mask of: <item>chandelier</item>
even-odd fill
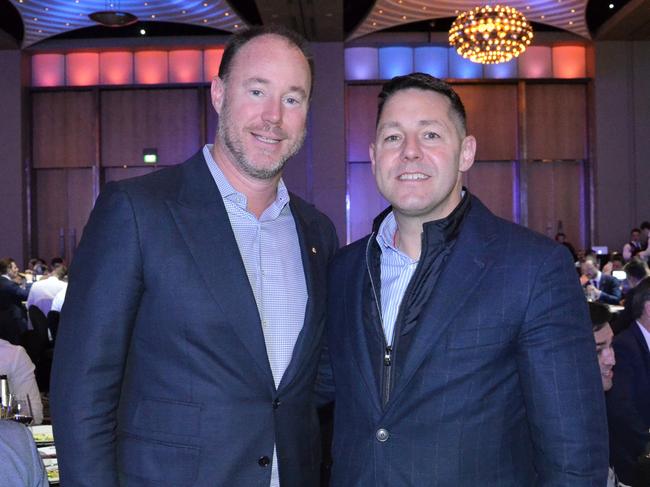
[[[520,55],[530,43],[533,37],[533,33],[531,25],[521,13],[513,7],[496,5],[492,6],[486,5],[459,14],[449,30],[449,43],[462,57],[476,63],[487,64],[494,64],[506,62]]]

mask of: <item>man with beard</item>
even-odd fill
[[[51,403],[62,482],[66,487],[131,485],[216,486],[301,486],[318,484],[320,463],[318,419],[311,399],[324,321],[326,267],[338,243],[332,223],[322,214],[287,190],[280,176],[285,162],[298,151],[304,138],[313,77],[312,63],[303,38],[282,28],[254,28],[232,38],[225,49],[218,77],[213,80],[210,96],[220,119],[216,140],[185,163],[151,175],[106,186],[98,200],[72,264],[69,287],[57,337]],[[173,278],[183,272],[182,282]]]

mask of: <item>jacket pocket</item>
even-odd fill
[[[118,439],[117,453],[119,470],[128,475],[147,481],[164,481],[166,485],[178,487],[192,486],[197,478],[200,453],[200,449],[196,447],[186,446],[146,439],[126,434],[121,434]]]
[[[138,401],[133,418],[133,426],[137,429],[146,432],[154,432],[163,433],[169,435],[186,436],[198,436],[200,432],[201,412],[201,404],[168,400],[163,399],[144,398]]]

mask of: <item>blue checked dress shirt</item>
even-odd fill
[[[262,326],[270,368],[277,388],[291,359],[296,341],[303,326],[308,295],[296,225],[289,204],[289,194],[284,183],[280,180],[275,201],[263,212],[259,219],[247,210],[247,197],[233,188],[214,160],[211,153],[212,145],[206,145],[202,150],[210,171],[221,194],[238,246],[256,302]],[[280,487],[276,450],[274,446],[271,481],[271,487]]]
[[[380,265],[381,279],[381,296],[382,324],[387,345],[392,347],[395,324],[403,297],[410,281],[417,267],[419,261],[412,259],[394,246],[394,239],[397,228],[397,224],[393,212],[390,212],[381,224],[378,231],[376,239],[380,246],[382,252]]]

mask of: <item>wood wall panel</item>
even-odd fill
[[[459,95],[464,104],[467,116],[468,134],[474,135],[477,140],[477,160],[513,160],[517,158],[517,86],[513,84],[486,84],[480,85],[457,85],[453,87]]]
[[[172,165],[181,163],[201,147],[200,129],[202,117],[197,88],[182,89],[118,90],[101,92],[101,127],[102,145],[101,149],[102,165],[111,167],[142,164],[142,151],[146,148],[156,148],[158,153],[158,165]]]
[[[94,203],[92,192],[92,169],[49,169],[35,171],[35,209],[34,234],[36,241],[37,254],[49,261],[52,257],[62,255],[69,263],[73,255],[75,245],[79,240]]]
[[[348,161],[358,162],[363,161],[369,161],[368,147],[375,137],[375,129],[378,95],[381,90],[381,85],[349,85],[346,89],[346,94],[347,104],[346,111],[347,147],[348,145],[347,157]]]
[[[95,94],[91,91],[69,91],[67,92],[41,92],[32,94],[32,107],[33,133],[32,137],[33,159],[33,167],[38,168],[73,167],[91,167],[95,161],[96,127]]]
[[[373,219],[383,210],[388,206],[387,202],[379,193],[376,187],[374,176],[371,170],[371,164],[367,163],[355,163],[348,166],[348,171],[349,220],[349,242],[355,241],[371,232]]]
[[[566,159],[580,160],[587,158],[587,131],[586,88],[584,84],[527,84],[526,90],[527,159],[549,160]]]
[[[578,162],[563,162],[549,163],[535,162],[528,165],[528,227],[553,238],[558,229],[558,225],[561,220],[563,230],[570,242],[577,248],[584,246],[585,237],[581,223],[583,176],[582,164]]]
[[[473,195],[478,197],[492,212],[501,217],[511,221],[515,221],[515,214],[513,206],[513,198],[515,166],[513,162],[476,162],[468,172],[464,176],[464,183]]]

